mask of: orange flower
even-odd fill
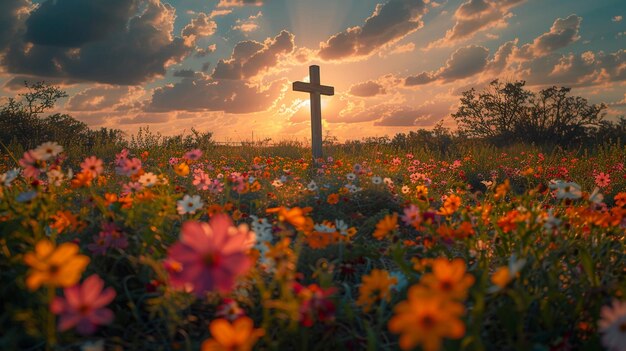
[[[461,239],[463,239],[474,235],[475,231],[471,223],[467,221],[463,221],[455,231],[455,237]]]
[[[511,189],[510,182],[507,178],[504,182],[496,187],[495,199],[497,200],[504,199],[506,195]]]
[[[182,177],[186,177],[190,172],[190,169],[188,165],[184,162],[181,163],[174,167],[174,170],[176,174]]]
[[[74,179],[71,180],[71,187],[73,188],[88,187],[90,186],[93,179],[93,176],[91,172],[87,170],[82,172],[75,175]]]
[[[338,203],[339,201],[339,195],[335,193],[328,195],[327,200],[328,203],[332,205],[334,205]]]
[[[427,274],[422,277],[420,283],[431,289],[443,297],[461,300],[463,300],[467,297],[468,289],[473,285],[475,280],[474,276],[466,272],[466,263],[461,259],[455,259],[450,261],[446,258],[436,258],[432,265],[432,273]]]
[[[79,222],[76,216],[72,214],[68,209],[64,211],[56,211],[58,212],[50,217],[55,221],[49,227],[53,229],[56,229],[58,234],[61,234],[64,230],[68,228],[72,228],[72,230],[76,230],[79,226]]]
[[[78,254],[79,248],[75,243],[64,243],[56,247],[48,239],[43,239],[36,244],[34,252],[27,253],[24,257],[25,263],[31,267],[26,282],[27,287],[31,290],[36,290],[42,285],[47,285],[55,287],[68,287],[78,283],[82,274],[90,260],[87,256]]]
[[[283,222],[287,222],[294,226],[298,231],[306,232],[310,232],[313,228],[314,224],[312,219],[306,215],[311,211],[311,208],[309,207],[304,208],[296,207],[290,209],[283,207],[277,208],[270,208],[265,211],[268,213],[277,213],[279,221]]]
[[[447,216],[451,215],[459,209],[461,204],[461,199],[458,195],[452,194],[447,197],[444,202],[443,207],[440,208],[439,214],[441,214]]]
[[[465,334],[465,326],[460,318],[464,313],[464,307],[461,303],[443,298],[426,290],[423,286],[415,285],[408,290],[407,300],[399,303],[394,307],[395,315],[389,320],[388,327],[392,333],[400,334],[399,347],[404,350],[414,349],[418,344],[426,351],[432,351],[441,350],[442,338],[459,339]]]
[[[364,275],[362,278],[362,283],[359,289],[359,297],[355,304],[362,306],[365,312],[369,312],[373,304],[383,299],[389,302],[391,298],[390,288],[397,283],[397,277],[390,277],[389,273],[385,270],[373,269],[369,275]]]
[[[209,329],[213,338],[203,342],[201,351],[251,351],[254,345],[265,333],[263,328],[254,328],[254,324],[251,318],[245,316],[237,319],[231,324],[228,320],[223,318],[214,320],[210,324]]]
[[[313,232],[306,236],[306,239],[307,243],[311,248],[316,249],[321,249],[327,247],[331,242],[331,233],[322,233],[324,232],[313,231]]]
[[[116,194],[112,193],[106,193],[104,194],[105,206],[107,206],[107,207],[114,203],[118,201],[118,197]]]
[[[626,192],[621,192],[614,196],[615,204],[620,207],[625,207],[626,205]]]
[[[376,229],[373,234],[376,239],[381,240],[391,232],[396,229],[397,225],[398,214],[394,213],[393,215],[387,215],[376,224]]]
[[[511,282],[513,278],[508,267],[506,266],[502,266],[495,271],[491,278],[491,282],[495,285],[501,288],[503,288]]]

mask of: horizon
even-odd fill
[[[553,85],[571,87],[573,95],[579,95],[594,103],[606,103],[609,121],[626,114],[626,14],[619,0],[608,0],[599,5],[584,1],[553,0],[550,6],[531,0],[488,1],[372,0],[321,1],[281,0],[226,0],[214,1],[180,0],[52,1],[8,0],[0,3],[0,98],[12,97],[23,91],[23,81],[44,81],[61,87],[69,94],[51,111],[68,114],[94,128],[104,127],[119,129],[131,136],[142,126],[169,136],[196,130],[213,133],[214,140],[311,140],[308,96],[291,90],[291,82],[308,79],[308,65],[321,66],[321,84],[335,87],[335,97],[322,96],[323,133],[341,141],[387,136],[433,127],[442,120],[445,127],[455,128],[456,124],[449,114],[455,112],[461,92],[474,87],[479,90],[495,78],[505,81],[525,80],[532,91]]]

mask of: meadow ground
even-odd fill
[[[626,350],[626,169],[626,147],[615,143],[588,151],[548,151],[522,145],[505,149],[467,145],[449,153],[368,145],[326,148],[327,158],[312,164],[306,148],[286,145],[275,147],[210,147],[199,149],[164,148],[155,144],[136,144],[128,149],[100,148],[87,152],[50,142],[23,153],[3,153],[0,168],[0,331],[0,347],[4,350],[244,350],[253,349],[294,350],[605,350]]]

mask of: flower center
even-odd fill
[[[435,319],[432,315],[428,314],[425,314],[421,319],[421,324],[424,329],[432,329],[435,325],[436,320]]]
[[[217,253],[210,253],[206,255],[205,255],[203,259],[204,263],[208,266],[210,267],[214,267],[220,264],[221,260],[221,258],[219,254]]]
[[[90,311],[90,307],[86,305],[81,305],[79,308],[79,312],[81,315],[85,315]]]
[[[442,281],[440,284],[440,288],[444,291],[448,291],[452,290],[453,286],[451,282],[449,281]]]
[[[620,332],[625,333],[626,333],[626,321],[624,322],[619,325],[619,328]]]
[[[51,275],[55,275],[59,273],[60,268],[59,266],[55,264],[51,264],[49,268],[49,272]]]

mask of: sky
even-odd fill
[[[218,141],[310,139],[310,108],[307,94],[290,90],[292,81],[307,80],[309,64],[321,66],[321,84],[335,86],[335,96],[322,96],[323,135],[343,140],[404,133],[440,123],[454,129],[456,125],[450,114],[456,112],[462,92],[471,88],[482,89],[492,80],[510,81],[525,80],[529,89],[537,90],[554,85],[572,87],[572,93],[587,98],[591,103],[606,103],[608,120],[626,113],[626,1],[622,0],[210,0],[1,0],[0,5],[0,100],[24,92],[24,82],[44,81],[61,87],[70,96],[58,102],[53,112],[67,113],[94,128],[105,127],[121,129],[130,135],[142,127],[167,135],[187,133],[192,129],[211,132]]]

